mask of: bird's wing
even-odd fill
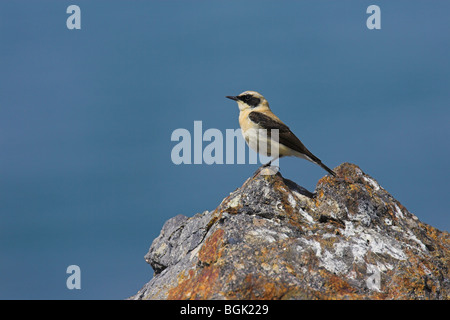
[[[261,127],[267,129],[267,135],[270,136],[270,129],[279,129],[279,143],[284,145],[302,154],[306,155],[309,160],[317,164],[334,176],[336,175],[335,172],[322,163],[321,160],[311,153],[295,135],[291,131],[286,125],[281,122],[274,119],[260,112],[251,111],[248,116],[251,121],[257,124]]]
[[[280,143],[291,149],[306,155],[314,161],[321,161],[311,153],[303,144],[291,131],[288,126],[262,113],[254,111],[251,111],[248,116],[251,121],[257,124],[261,127],[267,129],[268,131],[267,135],[270,136],[270,129],[279,129],[279,143]]]
[[[290,130],[285,124],[274,119],[268,116],[263,113],[255,111],[251,111],[248,116],[251,121],[255,123],[264,128],[271,129],[277,129],[281,132],[290,132]]]

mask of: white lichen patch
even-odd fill
[[[345,229],[340,229],[341,234],[345,237],[341,241],[337,241],[333,245],[334,252],[328,253],[324,252],[317,256],[320,260],[322,264],[327,270],[344,274],[348,273],[354,263],[366,263],[367,259],[366,254],[371,253],[389,256],[396,260],[406,260],[407,256],[402,249],[402,243],[394,238],[382,235],[374,230],[362,227],[361,225],[355,226],[353,222],[345,221]],[[390,264],[381,264],[378,266],[381,271],[392,270],[393,266]],[[411,236],[413,240],[415,239]]]
[[[325,233],[327,234],[323,234],[322,237],[323,239],[336,238],[336,235],[332,233]]]
[[[358,206],[358,210],[357,214],[354,215],[350,218],[355,221],[359,221],[366,226],[369,226],[372,220],[369,213],[369,212],[374,210],[372,209],[374,208],[368,207],[368,205],[364,203],[359,203]]]
[[[304,251],[306,249],[311,249],[317,257],[321,257],[322,250],[321,245],[320,243],[315,240],[311,239],[308,239],[302,238],[298,240],[300,240],[301,246],[297,246],[296,249],[300,251]]]
[[[375,191],[377,191],[381,188],[376,181],[366,176],[363,177],[365,181],[369,183]]]
[[[354,235],[355,235],[355,230],[352,222],[348,221],[345,221],[345,228],[343,231],[341,228],[341,233],[346,237],[350,237]]]
[[[347,273],[346,277],[349,279],[356,279],[357,277],[357,275],[355,271],[349,271],[351,272]]]
[[[280,211],[284,211],[285,210],[283,205],[281,201],[278,201],[275,206],[276,209]]]
[[[307,197],[294,190],[291,190],[291,191],[297,198],[298,199],[305,201],[308,199]]]
[[[250,237],[257,238],[258,240],[267,242],[272,243],[276,241],[275,238],[270,235],[266,234],[265,234],[259,230],[253,230],[249,232],[248,233],[246,236],[247,240]]]
[[[288,196],[288,201],[292,208],[295,208],[297,206],[297,202],[296,201],[291,193],[289,193]]]
[[[329,271],[336,274],[343,274],[348,272],[349,267],[344,261],[340,259],[336,259],[335,255],[326,250],[325,250],[322,255],[319,266],[322,266]]]
[[[307,212],[301,209],[299,209],[299,213],[310,223],[315,223],[315,222],[312,216],[307,213]]]
[[[233,198],[228,202],[228,206],[232,208],[237,207],[239,204],[240,198],[241,200],[241,195],[237,195],[237,196]]]
[[[377,263],[377,267],[379,271],[384,272],[388,271],[389,270],[393,270],[394,266],[388,263],[382,263],[378,261],[375,263]]]
[[[294,196],[292,198],[294,199],[289,199],[289,203],[293,204],[295,203],[295,208],[303,208],[301,209],[308,208],[314,210],[316,209],[314,200],[294,190],[290,190],[290,195]]]
[[[288,238],[290,237],[286,234],[282,233],[269,229],[265,228],[257,228],[259,229],[255,229],[248,232],[245,237],[247,240],[254,241],[254,238],[258,239],[258,241],[263,241],[271,243],[275,242],[279,240],[283,240]]]
[[[158,246],[154,253],[155,255],[159,255],[161,256],[165,254],[167,248],[167,244],[163,242],[159,247]]]
[[[397,260],[404,260],[407,258],[403,251],[400,249],[398,244],[393,242],[391,239],[383,239],[372,234],[363,233],[349,241],[341,241],[333,244],[334,252],[326,250],[316,253],[316,255],[320,261],[320,265],[329,271],[338,274],[347,274],[351,269],[354,263],[359,263],[366,264],[366,255],[370,252],[377,254],[386,254]],[[377,266],[380,271],[392,270],[393,266],[387,263],[385,264],[379,263]],[[313,247],[315,252],[317,252],[317,249]]]
[[[363,173],[360,168],[356,167],[354,170],[355,174],[358,176],[362,176],[363,174]]]
[[[386,254],[397,260],[406,260],[407,256],[401,249],[401,245],[395,239],[383,236],[378,233],[368,230],[367,233],[362,234],[362,238],[366,240],[366,243],[370,251],[381,254]]]
[[[407,235],[408,233],[408,239],[413,241],[417,243],[422,251],[426,252],[427,250],[426,246],[409,230],[408,229]]]
[[[395,213],[396,217],[400,219],[403,219],[404,217],[403,213],[396,203],[394,203],[395,209],[396,210]]]
[[[200,249],[202,246],[198,245],[200,246],[198,246],[193,250],[191,251],[190,256],[191,259],[196,256],[198,256],[198,253]]]

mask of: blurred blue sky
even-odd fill
[[[178,128],[193,130],[194,121],[201,120],[204,128],[238,129],[236,104],[224,98],[248,90],[256,90],[266,96],[274,110],[316,155],[332,168],[344,162],[351,162],[360,166],[421,220],[442,230],[450,230],[448,203],[450,114],[450,19],[450,2],[406,1],[331,1],[1,1],[0,9],[0,299],[122,299],[134,294],[152,277],[152,270],[143,257],[166,220],[180,213],[189,216],[205,210],[212,210],[255,171],[258,165],[174,165],[171,161],[171,133]],[[290,158],[281,160],[281,174],[312,191],[326,172],[307,161]],[[373,3],[381,7],[382,30],[368,30],[366,8]],[[81,290],[67,290],[66,269],[71,263],[81,267]],[[66,7],[75,3],[81,7],[81,30],[68,30]]]

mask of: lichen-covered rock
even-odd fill
[[[145,259],[155,270],[154,278],[130,299],[450,299],[450,236],[420,221],[396,200],[372,178],[355,165],[346,163],[335,169],[336,177],[326,176],[319,181],[314,194],[277,174],[273,175],[257,174],[246,181],[242,187],[233,192],[212,212],[207,211],[189,218],[179,215],[167,221],[159,237],[155,239]]]

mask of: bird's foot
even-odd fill
[[[265,164],[264,164],[257,169],[253,175],[253,179],[255,177],[259,174],[266,175],[274,175],[279,171],[279,167],[271,165],[273,160],[272,160]]]
[[[263,168],[265,168],[271,166],[272,160],[267,163],[261,166],[260,169]]]

